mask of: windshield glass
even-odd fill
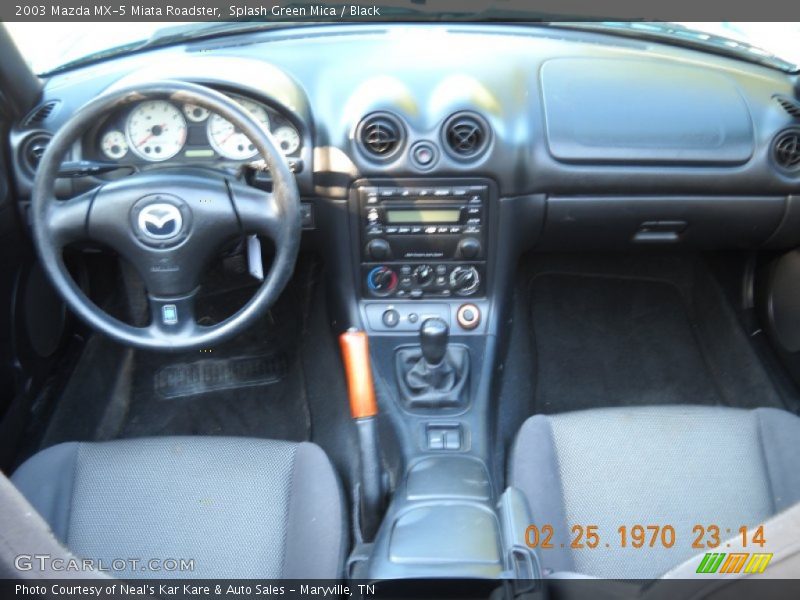
[[[8,22],[6,26],[35,72],[45,73],[82,58],[117,49],[121,52],[127,51],[154,37],[175,31],[184,37],[207,30],[212,26],[219,28],[222,23],[178,23],[174,22],[106,23],[75,22],[66,26],[62,23],[36,23]],[[789,68],[800,66],[800,23],[703,22],[699,23],[679,23],[658,25],[674,25],[714,36],[714,43],[719,44],[719,36],[762,49],[761,57],[774,56],[790,64]],[[241,27],[252,27],[258,24],[242,22]],[[703,43],[703,37],[692,37],[693,42]],[[752,59],[758,58],[758,54],[751,51]],[[646,23],[631,23],[632,26],[642,26]],[[713,46],[710,36],[708,40],[709,48]],[[626,23],[614,23],[617,28]],[[739,50],[732,43],[731,50]],[[46,39],[48,43],[42,44],[41,39]],[[681,36],[675,35],[678,42]]]

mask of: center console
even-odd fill
[[[490,183],[477,180],[465,180],[428,182],[418,180],[407,182],[362,181],[355,186],[355,198],[358,208],[358,232],[359,290],[363,299],[374,301],[363,303],[366,325],[372,332],[393,333],[415,333],[426,318],[438,317],[459,332],[485,333],[483,316],[487,307],[483,299],[487,296],[489,241]]]
[[[363,294],[369,298],[441,298],[477,296],[483,291],[486,249],[486,231],[484,216],[488,202],[488,189],[486,185],[382,186],[365,185],[357,187],[361,225]]]
[[[508,548],[515,546],[512,534],[505,525],[520,512],[518,504],[498,496],[492,473],[489,418],[497,323],[492,323],[494,223],[499,202],[493,182],[479,179],[433,180],[363,180],[356,183],[350,194],[356,285],[361,325],[368,337],[382,422],[390,424],[392,435],[380,438],[379,447],[397,465],[392,496],[382,521],[357,569],[357,575],[374,579],[418,577],[459,577],[495,579],[516,568]]]

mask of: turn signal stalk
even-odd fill
[[[373,539],[382,518],[383,504],[384,497],[377,436],[376,419],[378,412],[369,353],[368,338],[366,332],[350,329],[339,337],[339,340],[347,379],[350,411],[358,432],[360,467],[360,480],[359,484],[360,500],[360,522],[363,540],[368,542]]]

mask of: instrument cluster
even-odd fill
[[[257,150],[244,133],[224,118],[203,108],[190,104],[177,104],[167,100],[151,100],[141,102],[106,121],[94,135],[94,143],[90,143],[94,154],[103,159],[128,163],[144,162],[155,163],[173,160],[209,160],[246,161],[256,157]],[[303,138],[296,126],[287,118],[274,109],[254,100],[232,94],[228,95],[251,114],[263,127],[271,132],[278,145],[287,157],[299,156]]]

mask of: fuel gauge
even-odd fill
[[[300,136],[296,129],[290,126],[285,125],[278,128],[272,133],[278,143],[281,149],[286,155],[290,155],[297,151],[300,145]]]

